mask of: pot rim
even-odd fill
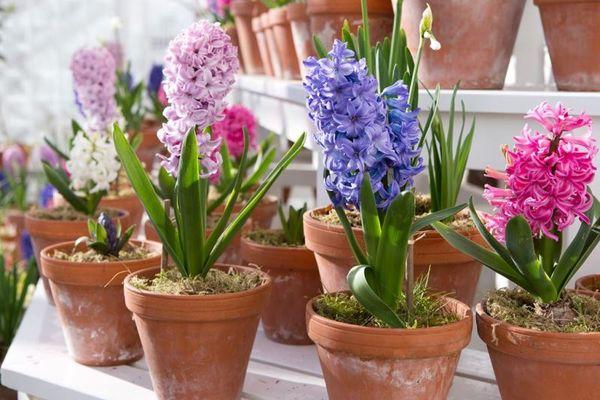
[[[333,14],[352,14],[361,15],[360,1],[355,0],[353,3],[348,1],[335,3],[330,0],[307,0],[307,11],[308,15]],[[392,4],[389,0],[372,1],[368,4],[368,10],[369,16],[394,16],[394,12]]]
[[[585,3],[596,3],[597,5],[597,0],[534,0],[534,4],[539,7],[540,6],[551,4],[566,4]]]
[[[587,281],[598,281],[600,284],[600,274],[591,274],[580,277],[576,280],[575,284],[575,288],[577,292],[586,291],[592,293],[596,293],[596,294],[600,293],[600,290],[592,290],[588,287],[586,285]]]
[[[307,7],[306,2],[292,2],[285,6],[287,10],[287,17],[288,21],[308,20]]]
[[[87,221],[89,217],[83,220],[65,220],[47,219],[34,217],[32,214],[32,210],[30,210],[25,213],[25,219],[38,223],[48,223],[53,224],[51,223],[72,224],[79,224],[83,223],[87,224]],[[131,216],[127,210],[116,207],[102,207],[102,210],[111,210],[118,211],[119,213],[118,219],[122,221],[126,219]]]
[[[293,270],[297,272],[318,273],[318,268],[314,253],[305,246],[293,247],[280,247],[268,245],[263,245],[252,241],[243,235],[241,238],[240,253],[242,259],[245,263],[254,264],[267,271],[276,270]],[[261,260],[257,259],[262,256]],[[277,261],[272,260],[277,258]]]
[[[305,252],[310,251],[305,245],[299,246],[281,246],[267,245],[255,242],[248,238],[247,235],[242,235],[242,242],[244,242],[248,245],[254,247],[265,250],[284,251]],[[261,231],[268,231],[266,232],[279,231],[276,229],[267,229]],[[256,230],[252,230],[247,233],[257,232]]]

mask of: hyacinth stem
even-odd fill
[[[169,255],[167,250],[165,246],[162,247],[161,267],[161,271],[165,271],[167,269],[168,265],[168,261]],[[167,218],[171,218],[171,203],[170,199],[164,199],[163,204]]]
[[[418,74],[420,63],[422,56],[424,44],[424,40],[423,37],[420,37],[416,60],[414,68],[411,75],[411,82],[409,88],[409,98],[408,103],[414,110],[417,106],[418,94]]]
[[[406,268],[405,289],[407,308],[407,321],[411,321],[412,317],[412,313],[414,306],[414,247],[414,243],[412,238],[408,246],[408,252],[406,262]]]
[[[539,253],[544,271],[550,276],[551,276],[554,271],[556,263],[559,259],[561,254],[562,244],[562,232],[555,232],[559,238],[558,241],[552,239],[544,235],[538,241],[538,253]]]

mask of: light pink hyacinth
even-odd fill
[[[224,139],[228,150],[231,155],[236,158],[242,155],[244,146],[244,140],[243,127],[247,129],[249,140],[249,149],[256,149],[257,124],[255,117],[249,109],[241,105],[232,105],[226,109],[224,113],[225,117],[222,121],[216,122],[213,126],[213,137]]]
[[[214,140],[203,130],[223,118],[223,113],[226,106],[224,99],[231,90],[239,65],[236,48],[232,45],[230,37],[217,24],[201,21],[195,23],[179,34],[170,42],[165,59],[163,85],[169,104],[164,111],[164,115],[167,119],[158,133],[159,140],[165,144],[170,154],[163,158],[162,164],[172,175],[176,175],[178,168],[182,142],[187,132],[196,125],[202,168],[202,177],[210,177],[217,173],[221,162],[220,153],[215,151],[220,145],[220,139]]]
[[[487,185],[483,195],[495,209],[496,213],[489,218],[487,225],[497,239],[504,241],[506,224],[513,216],[522,215],[527,219],[535,236],[544,235],[558,241],[556,233],[562,231],[569,226],[578,218],[585,223],[591,223],[585,214],[593,204],[593,198],[587,191],[587,186],[593,181],[596,171],[593,161],[598,151],[595,140],[591,134],[592,121],[590,117],[583,113],[577,116],[570,115],[570,110],[559,103],[553,107],[545,102],[528,112],[525,118],[537,121],[545,128],[546,132],[533,131],[526,125],[523,130],[522,135],[514,138],[515,145],[513,149],[504,148],[507,165],[505,173],[488,169],[487,175],[494,178],[504,180],[506,188],[497,188]],[[576,136],[572,130],[586,127],[586,132]]]
[[[4,170],[8,176],[13,177],[17,176],[25,168],[27,156],[26,156],[25,152],[21,146],[17,144],[15,144],[6,148],[2,153],[2,165]]]
[[[96,47],[94,48],[82,48],[74,53],[71,62],[71,68],[73,76],[74,88],[78,101],[81,105],[81,109],[87,121],[88,129],[100,132],[107,130],[119,118],[115,98],[115,85],[116,81],[115,62],[110,52],[104,47]]]

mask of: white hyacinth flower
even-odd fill
[[[71,175],[71,188],[79,194],[91,193],[95,193],[109,190],[110,184],[116,180],[121,166],[112,140],[108,137],[99,133],[95,133],[87,134],[79,131],[74,140],[69,159],[66,165],[68,170]]]
[[[433,13],[428,3],[426,8],[423,12],[419,27],[421,36],[425,39],[430,41],[430,48],[435,51],[440,50],[441,48],[441,43],[437,40],[433,34]]]

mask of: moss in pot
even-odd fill
[[[89,237],[82,237],[75,241],[62,243],[45,248],[41,253],[42,270],[49,281],[54,297],[70,356],[79,363],[95,366],[107,366],[127,364],[141,358],[143,354],[137,331],[122,295],[122,286],[125,275],[160,264],[160,244],[153,242],[141,242],[129,240],[136,226],[132,226],[122,233],[120,223],[105,213],[101,213],[97,221],[88,220]]]
[[[590,187],[595,175],[594,159],[598,150],[592,134],[592,119],[586,114],[573,115],[571,110],[559,103],[554,106],[544,102],[527,113],[526,117],[539,123],[544,129],[534,132],[526,125],[522,136],[515,137],[515,146],[503,148],[507,163],[505,171],[488,171],[488,175],[505,180],[505,188],[487,187],[483,195],[495,209],[495,213],[486,217],[483,222],[470,203],[471,217],[490,250],[476,244],[440,223],[433,223],[434,228],[453,246],[483,263],[521,288],[517,290],[501,290],[491,294],[476,307],[478,334],[487,345],[502,397],[509,400],[548,398],[585,398],[595,391],[600,377],[600,333],[598,329],[598,301],[587,291],[571,292],[565,287],[585,262],[600,240],[600,204],[593,196]],[[577,218],[581,223],[571,242],[563,247],[563,231],[573,224]],[[582,128],[585,132],[580,135],[575,131]]]
[[[287,218],[284,213],[281,204],[278,209],[283,230],[256,230],[246,233],[242,240],[241,252],[243,261],[249,265],[256,265],[269,274],[273,280],[273,289],[262,315],[262,321],[266,336],[270,339],[280,343],[301,345],[312,343],[306,332],[305,307],[307,301],[321,292],[321,286],[314,254],[304,246],[304,241],[302,217],[306,210],[306,204],[298,210],[290,206]]]

